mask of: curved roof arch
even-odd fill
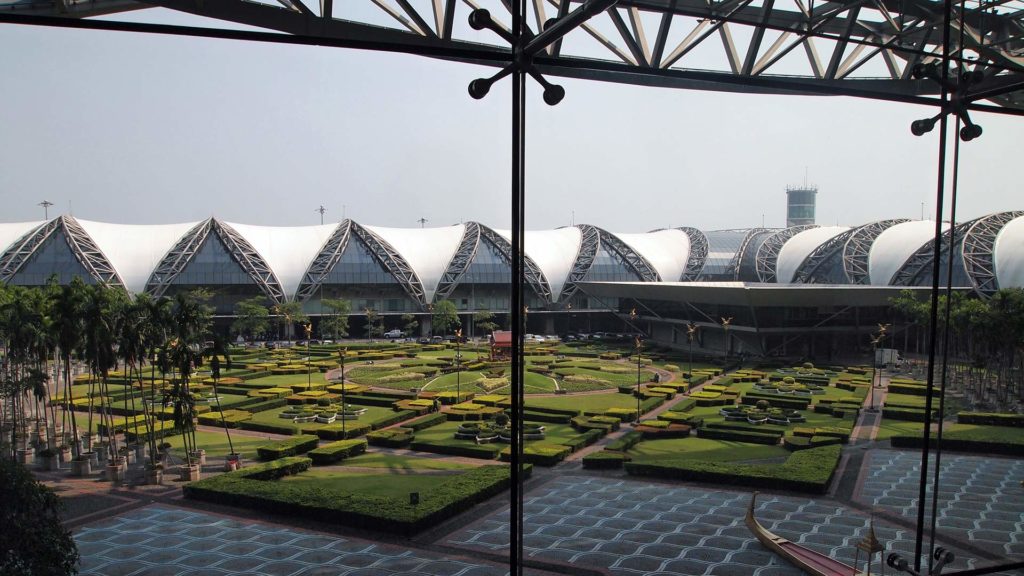
[[[398,281],[409,296],[422,307],[426,307],[428,303],[425,297],[422,283],[413,268],[401,253],[386,240],[369,229],[355,222],[350,222],[350,229],[370,250],[373,256]]]
[[[1021,211],[996,213],[977,219],[964,235],[961,252],[965,269],[972,286],[979,294],[990,295],[997,291],[998,286],[994,257],[995,245],[998,235],[1006,224],[1016,218],[1024,215]]]
[[[337,226],[333,224],[305,226],[282,227],[250,225],[224,222],[245,239],[266,262],[279,282],[286,298],[291,299],[295,296],[308,267]]]
[[[26,235],[48,222],[46,221],[32,221],[29,222],[0,223],[0,254],[6,253],[9,248],[17,241]]]
[[[786,228],[778,231],[765,238],[757,250],[755,267],[759,282],[776,282],[777,276],[778,259],[781,251],[789,239],[806,230],[815,229],[817,225],[803,225]]]
[[[124,284],[116,269],[94,240],[75,218],[69,215],[62,215],[25,233],[10,245],[0,258],[0,281],[9,282],[59,230],[63,232],[63,237],[69,250],[93,280],[103,285],[114,286],[124,289]]]
[[[810,254],[821,245],[835,237],[846,232],[850,228],[843,226],[831,226],[829,227],[819,227],[802,231],[796,234],[786,241],[779,252],[776,267],[776,283],[791,283],[801,265]]]
[[[553,297],[547,278],[531,257],[528,248],[523,255],[525,279],[540,299],[546,302],[553,302]],[[481,239],[489,242],[498,252],[504,261],[511,266],[512,257],[511,256],[512,250],[509,231],[499,231],[481,224],[480,227]]]
[[[463,235],[437,286],[434,296],[434,301],[447,298],[458,285],[475,258],[481,239],[480,224],[475,222],[466,222],[464,226]]]
[[[601,245],[623,261],[642,281],[653,282],[661,280],[657,271],[645,257],[628,244],[621,240],[618,236],[603,229],[595,226],[599,234]]]
[[[934,221],[926,220],[919,220],[900,223],[893,226],[880,233],[872,244],[868,257],[868,273],[870,284],[878,286],[889,285],[897,271],[901,268],[908,258],[933,237],[935,226]],[[943,230],[948,230],[948,224],[943,224]]]
[[[1018,216],[1002,227],[995,241],[994,250],[994,264],[999,288],[1024,287],[1024,216]]]
[[[395,249],[410,266],[422,289],[424,304],[432,302],[437,288],[444,274],[458,249],[465,234],[465,225],[460,224],[452,226],[429,228],[391,228],[363,225],[364,229],[369,231]]]
[[[641,234],[629,234],[613,233],[616,237],[626,244],[647,261],[663,281],[678,281],[685,273],[690,250],[690,238],[686,232],[676,229],[664,229]]]
[[[935,240],[934,235],[910,255],[894,274],[889,284],[900,286],[912,286],[924,281],[933,269],[935,248]],[[974,224],[975,219],[958,224],[952,228],[943,223],[941,241],[939,245],[940,251],[939,260],[959,251],[966,231]]]
[[[77,221],[107,257],[124,283],[125,288],[132,294],[143,292],[151,275],[169,249],[198,223],[195,222],[175,224],[155,225],[115,224],[83,220]]]
[[[351,221],[347,219],[335,226],[333,231],[320,248],[303,275],[296,292],[295,299],[301,302],[308,300],[316,291],[341,258],[348,244],[351,227]]]
[[[537,266],[543,275],[550,290],[549,302],[553,303],[559,300],[563,289],[568,281],[581,246],[582,234],[578,227],[566,227],[553,230],[533,231],[526,231],[523,241],[525,253]],[[506,241],[511,242],[511,231],[496,230]]]
[[[707,236],[701,231],[692,227],[680,227],[676,229],[681,231],[687,235],[689,246],[689,253],[687,257],[685,270],[680,278],[681,281],[695,281],[699,278],[708,254],[709,246]]]

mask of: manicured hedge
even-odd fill
[[[841,451],[840,446],[825,446],[793,452],[783,464],[741,464],[694,460],[680,460],[638,463],[626,462],[624,466],[629,474],[634,475],[731,485],[751,486],[766,490],[788,490],[813,493],[825,493],[840,459]]]
[[[693,428],[697,428],[704,424],[704,418],[690,414],[684,414],[674,411],[665,411],[658,415],[658,420],[664,420],[672,423],[685,424]]]
[[[457,456],[461,456],[491,460],[497,457],[502,448],[500,445],[491,444],[475,445],[477,446],[419,442],[413,441],[410,446],[411,450]]]
[[[417,415],[416,411],[408,410],[401,410],[388,417],[371,423],[371,427],[375,430],[387,427],[398,423]]]
[[[923,409],[899,408],[885,406],[882,412],[884,418],[895,420],[918,422],[925,422],[926,411]],[[933,420],[938,411],[933,409]]]
[[[294,435],[299,433],[299,427],[293,424],[274,424],[250,421],[244,421],[239,423],[239,428],[245,430],[286,435]]]
[[[525,411],[544,413],[573,416],[576,416],[580,414],[579,410],[556,408],[552,407],[534,406],[528,404],[524,408]]]
[[[1024,456],[1024,442],[1013,438],[1014,431],[1001,427],[986,426],[968,430],[956,430],[944,432],[941,448],[947,450],[989,454],[1016,456]],[[892,447],[919,449],[923,447],[923,439],[921,435],[898,435],[891,438]],[[931,445],[935,449],[937,438],[933,433]]]
[[[603,430],[591,429],[578,436],[577,436],[561,442],[559,443],[570,448],[574,452],[584,447],[592,444],[601,438],[606,434]]]
[[[523,462],[542,466],[555,466],[571,453],[571,449],[567,446],[559,444],[551,444],[536,442],[524,446],[522,456]],[[511,457],[511,447],[507,447],[501,451],[500,457],[502,461],[510,461]]]
[[[313,434],[324,440],[340,440],[353,438],[367,434],[373,429],[370,424],[359,423],[354,421],[345,421],[343,431],[342,424],[338,422],[321,427],[304,429],[303,432],[309,434]]]
[[[396,398],[376,396],[368,396],[363,394],[357,395],[350,395],[346,394],[346,401],[351,404],[356,404],[366,406],[371,406],[392,408],[396,400]]]
[[[583,467],[589,469],[613,469],[622,468],[624,462],[630,460],[628,456],[620,452],[606,450],[583,456],[582,461]]]
[[[770,433],[750,432],[711,428],[704,427],[697,430],[697,437],[713,439],[745,442],[768,445],[778,445],[781,434]]]
[[[351,439],[337,441],[311,450],[308,455],[312,460],[314,465],[328,465],[365,452],[367,445],[367,439]]]
[[[268,400],[261,398],[253,398],[256,402],[249,404],[247,400],[244,406],[240,404],[233,407],[238,408],[242,408],[251,413],[257,413],[286,406],[287,402],[284,398],[272,399]]]
[[[671,410],[678,412],[684,412],[689,411],[696,406],[696,400],[692,398],[685,398],[672,406]]]
[[[482,466],[451,477],[428,492],[422,493],[418,504],[410,504],[408,498],[394,498],[356,494],[340,491],[328,491],[298,483],[267,482],[255,480],[249,475],[255,467],[220,475],[187,485],[184,489],[185,495],[190,498],[274,513],[284,514],[344,525],[350,528],[380,530],[408,535],[438,524],[507,489],[510,483],[508,466]],[[310,462],[308,458],[296,459],[304,461],[307,468]],[[528,465],[523,468],[528,475],[531,469]]]
[[[962,424],[990,425],[1014,427],[1024,427],[1024,415],[1020,414],[994,413],[972,412],[961,412],[957,414],[957,421]]]
[[[606,450],[625,451],[631,448],[640,442],[643,438],[643,434],[639,432],[630,431],[619,438],[610,442],[606,447]]]
[[[414,438],[413,432],[405,427],[382,430],[372,431],[366,435],[366,440],[370,445],[394,448],[401,448],[409,445]]]
[[[296,437],[268,444],[257,448],[258,456],[263,460],[271,460],[295,455],[306,452],[317,447],[319,440],[318,436],[306,435],[301,435]]]
[[[763,400],[767,401],[770,406],[778,408],[804,410],[808,408],[811,399],[808,397],[783,396],[774,394],[768,394],[753,392],[748,392],[742,396],[741,403],[745,405],[755,405],[758,401]]]
[[[573,417],[573,416],[566,414],[555,414],[530,410],[525,410],[523,413],[523,419],[527,421],[542,422],[568,424]]]
[[[422,430],[446,422],[447,418],[445,414],[440,412],[436,412],[411,421],[404,424],[402,428],[407,428],[416,431]]]
[[[926,385],[908,384],[890,382],[888,389],[889,394],[902,394],[920,396],[926,396],[928,389]],[[940,387],[936,386],[934,387],[933,395],[938,395],[940,391]]]

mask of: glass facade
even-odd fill
[[[732,268],[733,262],[747,235],[749,230],[720,230],[716,231],[704,232],[708,242],[708,253],[700,279],[706,281],[731,281],[735,279],[735,272]]]
[[[601,245],[596,255],[591,267],[585,276],[583,281],[639,281],[642,279],[635,273],[618,257],[610,253]]]
[[[29,286],[39,286],[47,284],[51,277],[56,276],[57,282],[61,284],[68,284],[75,278],[81,278],[86,284],[95,284],[96,280],[92,276],[73,254],[62,229],[57,229],[29,259],[12,279],[10,284]]]

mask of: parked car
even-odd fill
[[[444,342],[444,341],[443,337],[439,336],[433,336],[430,340],[431,343],[435,344],[439,344]]]
[[[384,338],[392,339],[401,338],[403,335],[403,331],[399,329],[393,329],[383,334]]]
[[[431,343],[431,339],[427,337],[420,337],[418,341],[419,344],[429,344]]]

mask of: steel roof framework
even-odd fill
[[[596,227],[589,225],[581,225],[577,227],[580,231],[581,235],[580,247],[567,280],[558,301],[568,302],[578,290],[578,283],[584,280],[591,268],[601,247],[600,232]]]
[[[480,225],[475,222],[466,222],[462,239],[446,268],[435,291],[433,302],[445,299],[454,291],[476,256],[481,236]]]
[[[893,225],[908,221],[907,219],[891,219],[866,224],[852,229],[833,237],[819,246],[807,256],[798,268],[793,282],[802,283],[830,283],[826,277],[829,270],[829,264],[840,260],[846,284],[868,284],[868,258],[872,243],[879,234]]]
[[[697,281],[700,275],[707,258],[709,249],[708,241],[706,235],[701,231],[692,227],[678,227],[677,229],[685,233],[689,239],[690,245],[690,251],[684,271],[679,281]]]
[[[787,241],[799,233],[817,227],[817,225],[802,225],[787,228],[774,233],[765,240],[758,249],[756,256],[756,272],[760,282],[776,282],[778,255]]]
[[[341,258],[348,244],[351,226],[351,220],[346,219],[337,226],[318,253],[307,269],[296,293],[296,301],[307,302],[316,292]]]
[[[893,276],[890,285],[901,286],[915,286],[920,284],[921,279],[924,274],[931,271],[936,253],[934,236],[909,257]],[[940,259],[950,254],[950,247],[959,245],[962,241],[963,237],[967,230],[975,221],[972,220],[949,228],[942,233],[938,258]]]
[[[941,0],[842,0],[819,2],[800,0],[619,0],[618,5],[572,32],[569,38],[590,38],[585,42],[559,40],[534,58],[538,71],[551,75],[664,87],[757,93],[840,94],[938,105],[938,83],[913,78],[914,65],[941,60],[944,17]],[[65,21],[156,6],[261,29],[270,33],[164,26],[164,32],[395,51],[487,65],[505,65],[512,55],[496,38],[489,44],[461,37],[455,25],[479,4],[473,0],[433,0],[425,13],[406,0],[363,0],[356,12],[353,1],[344,3],[345,20],[330,0],[307,6],[302,0],[218,0],[212,3],[189,0],[151,0],[145,4],[122,0],[0,0],[0,21],[117,29],[119,23],[92,21],[72,24]],[[985,79],[965,98],[971,108],[985,108],[1024,113],[1024,7],[1019,0],[973,0],[953,7],[952,61],[955,73],[967,69],[985,72]],[[528,11],[533,30],[541,31],[550,17],[566,15],[575,2],[568,0],[533,0]],[[492,14],[502,28],[509,30],[508,2]],[[978,106],[983,99],[998,106]],[[127,30],[135,23],[122,23]]]
[[[426,308],[428,304],[425,298],[425,292],[418,276],[412,267],[398,251],[389,243],[360,224],[350,221],[350,233],[358,237],[369,250],[371,254],[400,284],[408,296],[422,308]]]
[[[979,294],[986,297],[991,296],[999,289],[994,260],[994,255],[996,237],[1005,225],[1015,218],[1024,215],[1024,211],[1008,211],[977,218],[964,235],[962,246],[962,256],[965,269],[975,291]]]
[[[66,243],[72,254],[96,282],[108,286],[126,289],[116,270],[102,251],[74,217],[67,215],[62,215],[39,226],[25,234],[17,241],[0,258],[0,282],[7,283],[18,273],[59,230],[63,230]]]
[[[523,257],[524,264],[523,275],[526,282],[534,291],[537,296],[545,303],[551,303],[553,298],[549,283],[537,264],[524,252]],[[479,224],[481,238],[489,242],[497,251],[505,263],[511,267],[513,254],[511,243],[502,236],[486,225]]]

